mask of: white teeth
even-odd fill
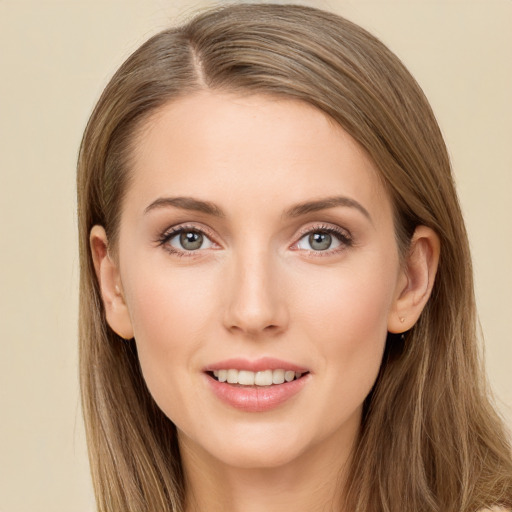
[[[285,371],[280,369],[273,371],[272,380],[273,384],[280,384],[284,383],[285,379]]]
[[[254,372],[242,370],[238,372],[238,383],[244,385],[254,385],[255,383],[255,376]]]
[[[260,371],[256,373],[255,379],[254,383],[259,386],[269,386],[272,384],[272,380],[273,374],[272,370],[266,370],[264,371]]]
[[[286,382],[291,382],[295,377],[295,372],[293,371],[286,371],[285,374],[285,378]]]
[[[219,382],[226,382],[230,384],[235,384],[251,386],[270,386],[273,384],[282,384],[285,382],[290,382],[301,377],[304,372],[294,371],[281,369],[271,370],[270,369],[262,371],[254,372],[246,370],[226,369],[212,371],[213,375],[217,378]]]
[[[227,372],[227,382],[233,384],[239,383],[238,382],[238,374],[239,374],[238,370],[234,369],[228,369]]]

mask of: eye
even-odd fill
[[[167,235],[164,242],[177,251],[194,251],[211,248],[213,246],[213,242],[203,233],[197,229],[181,228]]]
[[[296,249],[318,252],[329,251],[335,251],[345,246],[351,246],[351,241],[350,237],[342,232],[332,228],[316,228],[318,229],[311,230],[299,239],[295,246]]]
[[[316,231],[302,237],[297,244],[298,249],[318,251],[325,251],[330,249],[334,249],[340,245],[340,241],[337,239],[330,233],[322,231]]]

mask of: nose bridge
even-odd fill
[[[279,290],[278,269],[278,262],[268,247],[256,247],[252,244],[248,244],[243,248],[233,253],[232,270],[230,278],[229,295],[225,321],[227,329],[241,331],[251,335],[266,332],[276,332],[284,329],[287,321],[287,315],[286,306]]]

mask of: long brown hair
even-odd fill
[[[380,373],[366,404],[346,490],[347,510],[359,512],[438,511],[473,511],[494,505],[512,507],[512,455],[502,423],[491,405],[477,348],[476,318],[471,264],[467,237],[452,178],[448,155],[438,125],[419,86],[394,54],[364,30],[341,17],[312,8],[288,5],[251,4],[227,6],[201,14],[185,25],[163,31],[146,42],[119,69],[104,91],[85,129],[78,164],[78,204],[80,251],[80,364],[82,399],[93,480],[99,511],[183,511],[185,491],[174,424],[157,408],[143,381],[134,342],[121,340],[107,325],[89,247],[89,232],[94,224],[103,225],[114,249],[122,201],[130,179],[130,150],[144,121],[166,102],[201,89],[227,90],[241,94],[267,94],[299,99],[323,111],[344,128],[372,157],[394,205],[397,244],[403,253],[416,226],[425,225],[435,230],[441,239],[441,257],[433,293],[417,324],[404,337],[389,335]]]

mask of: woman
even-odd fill
[[[81,146],[78,173],[81,273],[80,337],[82,393],[92,472],[99,510],[195,511],[280,509],[366,511],[474,511],[495,506],[512,507],[512,465],[509,445],[499,419],[488,400],[477,355],[473,287],[467,238],[452,180],[447,152],[432,112],[418,85],[393,54],[364,30],[339,17],[312,8],[253,4],[227,7],[205,13],[184,26],[159,33],[134,53],[111,79],[91,117]]]

